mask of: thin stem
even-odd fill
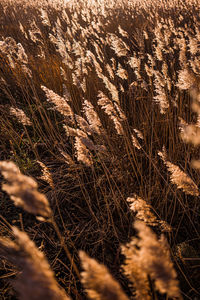
[[[64,250],[74,270],[76,274],[80,281],[80,274],[78,269],[74,261],[74,259],[73,259],[67,246],[65,243],[64,238],[61,233],[53,217],[52,217],[50,222],[53,226],[56,233],[60,241],[61,245],[61,246]]]

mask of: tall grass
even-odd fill
[[[31,289],[38,285],[37,300],[43,297],[82,299],[165,299],[169,297],[181,299],[196,299],[200,298],[199,281],[199,172],[198,148],[199,142],[199,82],[200,26],[198,1],[165,0],[161,1],[108,1],[104,0],[88,1],[8,1],[2,0],[0,4],[0,151],[2,182],[0,226],[2,231],[0,243],[1,269],[2,274],[1,299],[11,299],[13,294],[22,299],[33,299]],[[37,274],[39,256],[46,266]],[[23,284],[23,276],[29,276],[28,292]],[[41,275],[44,274],[44,281],[39,285]],[[29,243],[30,249],[26,248],[24,243]]]

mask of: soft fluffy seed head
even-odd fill
[[[167,155],[165,147],[163,147],[163,151],[158,152],[158,154],[162,159],[168,170],[171,174],[170,179],[172,183],[176,185],[178,189],[182,189],[185,193],[190,195],[197,196],[199,195],[199,191],[198,187],[188,175],[184,172],[176,165],[167,160]]]
[[[133,131],[137,134],[138,138],[142,139],[143,141],[144,139],[144,138],[143,134],[140,130],[136,129],[133,129]]]
[[[42,170],[42,176],[40,178],[48,183],[52,189],[56,188],[54,186],[53,179],[48,167],[42,162],[41,161],[37,161],[40,166]]]
[[[40,9],[42,22],[43,25],[50,27],[51,25],[48,15],[47,11],[43,9]]]
[[[82,117],[78,115],[75,115],[75,118],[78,125],[81,130],[82,130],[89,135],[92,135],[94,132],[91,127],[89,123]]]
[[[134,294],[134,299],[139,300],[143,299],[146,300],[152,300],[151,295],[148,277],[148,275],[144,270],[141,264],[141,260],[138,260],[139,254],[137,247],[137,242],[138,242],[137,238],[132,238],[131,242],[126,244],[126,245],[121,247],[122,253],[125,257],[125,260],[123,265],[122,266],[124,273],[130,281],[132,284],[135,291]]]
[[[31,178],[27,176],[22,175],[18,167],[12,162],[2,161],[0,164],[0,170],[5,179],[7,180],[8,184],[3,184],[2,189],[8,193],[16,206],[20,206],[21,207],[28,212],[37,215],[47,218],[51,217],[52,213],[47,198],[42,194],[37,191],[38,184]]]
[[[88,166],[88,167],[93,165],[93,162],[92,157],[90,152],[87,148],[83,143],[80,137],[75,137],[75,144],[74,144],[76,151],[77,160],[83,163],[87,166]]]
[[[118,76],[119,77],[122,79],[127,80],[128,78],[128,72],[122,67],[120,63],[119,62],[117,72],[116,73]]]
[[[154,232],[142,222],[136,221],[134,226],[138,231],[138,235],[140,239],[137,244],[139,248],[138,257],[139,260],[143,266],[145,272],[149,274],[154,281],[155,279],[155,286],[157,290],[161,293],[166,293],[170,297],[180,297],[180,292],[177,279],[175,278],[177,277],[172,261],[171,263],[169,248],[167,241],[163,236],[158,240]]]
[[[60,153],[63,157],[65,162],[70,165],[74,165],[75,164],[73,160],[70,155],[60,148],[58,148],[58,149]]]
[[[119,33],[124,37],[129,38],[129,36],[127,32],[121,28],[121,27],[119,24],[118,29]]]
[[[82,273],[82,282],[86,289],[88,296],[90,299],[101,300],[128,300],[128,298],[124,293],[121,288],[119,284],[111,275],[108,270],[104,265],[100,264],[94,259],[93,259],[86,255],[86,253],[82,251],[79,252],[79,253],[84,271]]]
[[[200,169],[200,160],[193,160],[192,163],[192,167],[196,169]]]
[[[83,104],[83,110],[85,114],[89,124],[90,124],[91,129],[97,134],[101,135],[103,132],[103,127],[100,119],[98,115],[94,109],[94,106],[87,100],[85,100]]]
[[[195,87],[197,83],[195,76],[191,71],[187,69],[182,69],[184,70],[180,70],[179,73],[177,86],[179,89],[186,90],[190,89]]]
[[[109,34],[109,37],[107,37],[107,41],[110,46],[111,43],[111,47],[115,52],[118,57],[120,57],[127,56],[129,49],[129,48],[125,42],[120,38],[117,35],[113,34]]]
[[[51,110],[56,110],[62,114],[67,117],[73,122],[74,122],[74,114],[70,106],[67,102],[68,99],[62,97],[57,94],[51,90],[45,87],[46,86],[41,86],[42,90],[45,92],[47,99],[48,102],[53,103],[55,107],[51,108]]]
[[[169,103],[165,90],[165,81],[163,77],[160,72],[156,71],[155,73],[154,71],[154,77],[155,93],[154,100],[158,105],[159,103],[160,108],[160,112],[161,114],[165,114],[166,113],[168,108],[169,108]]]
[[[182,140],[186,143],[190,143],[196,146],[200,145],[200,127],[199,127],[195,125],[189,124],[191,125],[188,125],[183,128],[182,129],[181,136]]]
[[[31,126],[32,124],[32,123],[28,117],[26,115],[23,110],[18,108],[12,107],[10,107],[9,111],[11,115],[15,117],[19,123],[20,123],[26,126]]]
[[[113,122],[116,130],[119,135],[123,135],[124,133],[123,127],[122,124],[122,120],[123,122],[126,118],[122,111],[117,103],[113,103],[104,93],[100,91],[98,95],[99,100],[97,101],[98,105],[100,105],[105,112],[110,118]]]
[[[131,137],[133,146],[137,148],[137,149],[141,149],[142,148],[138,140],[134,134],[132,134]]]
[[[113,83],[111,83],[107,77],[100,73],[98,73],[98,77],[102,79],[106,87],[112,96],[112,100],[119,104],[120,105],[119,95],[118,91],[116,87]]]
[[[115,76],[113,70],[113,68],[108,64],[106,64],[106,69],[109,75],[109,77],[113,80]]]
[[[136,213],[136,217],[141,220],[148,224],[148,225],[155,226],[159,223],[156,217],[152,212],[151,209],[153,208],[147,202],[137,195],[135,193],[132,197],[128,197],[126,201],[130,203],[130,209],[134,212]]]
[[[43,253],[38,250],[33,242],[29,239],[28,235],[24,232],[22,232],[15,227],[13,227],[13,233],[15,238],[15,242],[8,239],[0,237],[0,256],[16,266],[20,271],[16,278],[13,282],[13,286],[18,293],[21,300],[36,300],[40,299],[61,300],[69,300],[69,299],[63,290],[61,290],[57,283],[55,279],[54,274],[49,265]]]

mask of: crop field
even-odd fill
[[[200,93],[200,3],[196,0],[77,0],[70,1],[57,0],[0,0],[0,300],[83,300],[87,299],[102,300],[137,300],[200,299]]]

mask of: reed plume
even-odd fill
[[[37,161],[40,166],[42,170],[42,176],[40,176],[40,178],[48,183],[53,190],[55,188],[52,176],[50,172],[48,167],[42,162],[38,160]]]
[[[31,126],[32,124],[31,120],[27,117],[23,110],[18,108],[12,107],[10,107],[9,112],[9,113],[17,119],[17,121],[25,126]]]
[[[171,182],[176,185],[178,189],[182,189],[185,193],[190,195],[197,196],[199,195],[199,190],[197,186],[191,178],[176,165],[167,160],[167,155],[165,147],[163,147],[163,151],[158,152],[159,157],[160,156],[164,163],[167,167],[168,171],[171,173],[170,178]]]
[[[82,141],[80,137],[75,137],[75,143],[74,145],[76,150],[77,160],[82,162],[83,163],[87,166],[88,166],[88,167],[93,165],[93,162],[92,157],[90,152],[87,148]]]
[[[116,130],[119,135],[123,135],[124,131],[123,128],[122,123],[126,118],[122,111],[121,111],[120,107],[117,103],[113,103],[104,93],[100,91],[98,95],[98,105],[102,107],[107,115],[108,115],[113,122]]]
[[[85,100],[83,104],[83,110],[85,114],[89,124],[90,124],[90,128],[92,129],[94,133],[101,135],[103,132],[103,127],[100,119],[98,115],[94,109],[93,105],[87,100]]]
[[[126,201],[130,203],[130,209],[134,212],[136,213],[136,218],[143,221],[147,224],[152,226],[156,226],[158,223],[158,221],[156,217],[152,212],[152,207],[144,200],[140,197],[138,195],[134,194],[132,197],[128,197]]]
[[[38,300],[42,299],[59,300],[69,300],[69,297],[65,293],[59,286],[55,279],[55,276],[48,263],[43,253],[37,249],[33,241],[31,241],[26,233],[21,231],[15,227],[12,227],[13,233],[15,240],[13,241],[7,238],[0,237],[0,257],[7,260],[18,268],[20,272],[12,283],[15,290],[18,292],[20,300]]]
[[[2,189],[8,193],[16,206],[20,206],[21,207],[28,212],[38,216],[41,216],[45,218],[51,218],[52,212],[47,199],[44,195],[37,191],[38,185],[35,180],[29,177],[22,174],[17,166],[13,162],[5,161],[0,161],[0,170],[5,179],[7,180],[8,184],[3,183]]]
[[[62,114],[66,117],[68,117],[73,123],[74,121],[74,114],[70,106],[67,102],[69,99],[64,98],[60,96],[51,90],[45,87],[46,86],[41,86],[42,90],[45,92],[47,99],[47,101],[54,104],[54,107],[51,108],[51,110],[56,110]]]
[[[101,300],[128,300],[128,298],[124,293],[121,288],[119,284],[111,275],[108,270],[104,265],[100,264],[94,259],[90,258],[85,252],[81,251],[79,253],[84,271],[82,273],[82,282],[86,289],[87,294],[90,299]]]
[[[134,284],[136,290],[137,299],[149,299],[149,291],[147,279],[148,274],[153,281],[154,279],[155,288],[161,293],[166,293],[170,297],[176,297],[181,299],[181,297],[177,279],[176,280],[177,275],[175,271],[172,263],[170,257],[169,247],[166,239],[162,235],[160,239],[157,239],[156,234],[144,223],[140,221],[135,221],[134,226],[138,232],[138,238],[133,238],[130,243],[122,247],[122,251],[126,258],[125,263],[123,267],[125,272]]]

